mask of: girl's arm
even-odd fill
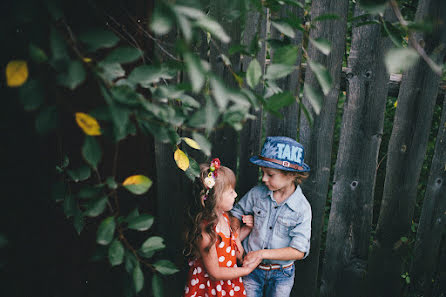
[[[208,252],[205,251],[205,247],[208,246],[211,241],[210,236],[206,233],[202,231],[202,239],[199,245],[200,253],[206,270],[210,277],[215,280],[228,280],[247,275],[253,271],[257,267],[260,262],[254,260],[242,267],[220,267],[219,264],[216,248],[214,243]]]
[[[238,263],[238,264],[243,262],[244,250],[244,249],[241,243],[240,236],[239,234],[235,240],[237,247],[236,256]]]

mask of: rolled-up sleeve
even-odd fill
[[[253,196],[252,194],[253,190],[250,190],[249,192],[245,194],[233,208],[230,212],[233,216],[240,220],[242,220],[241,219],[243,215],[252,214],[253,200]]]
[[[304,253],[304,259],[308,256],[310,249],[311,227],[311,221],[312,217],[311,212],[311,207],[307,207],[309,208],[301,212],[300,218],[298,224],[291,230],[289,234],[292,238],[291,243],[290,241],[290,246]]]

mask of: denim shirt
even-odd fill
[[[243,246],[246,252],[254,251],[262,249],[275,249],[287,247],[292,247],[304,253],[304,259],[308,255],[310,247],[311,227],[311,217],[312,219],[311,206],[303,194],[301,188],[297,186],[295,192],[281,204],[277,204],[276,200],[273,197],[273,191],[270,191],[264,184],[253,188],[244,196],[240,200],[231,211],[231,214],[238,219],[241,220],[242,215],[254,215],[254,226],[251,232],[243,242]],[[289,261],[269,260],[265,259],[262,263],[275,263],[285,265],[292,263],[294,261]]]

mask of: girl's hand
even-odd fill
[[[253,264],[254,266],[254,268],[253,269],[259,265],[263,259],[261,252],[263,252],[261,250],[257,251],[249,252],[244,258],[243,263],[243,267],[247,267],[251,268]]]
[[[254,224],[254,217],[251,215],[243,215],[242,218],[243,223],[247,226],[247,227],[252,228]]]

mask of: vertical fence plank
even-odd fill
[[[241,3],[234,1],[228,1],[210,0],[210,13],[222,26],[231,39],[230,43],[226,44],[215,40],[211,40],[210,51],[210,60],[211,66],[217,76],[222,79],[225,85],[229,87],[236,87],[236,82],[230,70],[225,65],[219,55],[224,54],[229,57],[228,51],[231,44],[240,44],[241,30],[240,18],[233,20],[229,20],[229,11],[232,5],[241,5]],[[238,152],[234,150],[238,149],[238,136],[232,127],[226,126],[214,132],[212,138],[212,153],[213,157],[219,157],[223,165],[235,170],[237,166],[237,158]],[[239,69],[240,65],[240,56],[234,55],[230,58],[233,69]]]
[[[391,138],[389,143],[385,182],[381,207],[376,233],[376,240],[369,260],[370,268],[370,287],[369,294],[374,297],[389,296],[401,296],[401,269],[403,258],[407,252],[401,242],[401,237],[407,236],[409,231],[414,209],[419,177],[426,149],[430,127],[440,79],[423,60],[419,60],[415,66],[403,74],[403,80],[398,98],[398,103]],[[444,1],[432,0],[424,0],[419,2],[415,21],[421,21],[426,18],[440,20],[441,12]],[[424,49],[429,55],[445,39],[446,29],[439,26],[444,22],[434,22],[436,27],[432,35],[428,36],[417,35],[416,39],[421,40],[427,37],[424,41],[425,45]],[[444,61],[440,54],[437,61]]]
[[[374,187],[376,175],[377,160],[383,132],[384,114],[388,88],[387,83],[389,76],[384,65],[383,54],[392,44],[388,37],[382,38],[380,24],[373,24],[364,26],[354,27],[352,33],[352,44],[348,60],[348,68],[352,70],[347,75],[347,99],[344,105],[344,110],[341,128],[341,134],[335,170],[331,209],[329,219],[324,260],[324,264],[322,268],[321,296],[329,296],[356,297],[361,295],[364,287],[373,210]],[[359,16],[365,14],[363,10],[356,6],[354,15]],[[386,15],[393,14],[389,8]]]
[[[441,120],[439,126],[439,131],[437,136],[435,149],[426,190],[420,221],[418,228],[414,251],[414,257],[410,276],[412,280],[411,285],[411,293],[426,296],[430,296],[429,292],[431,291],[433,274],[439,252],[442,235],[445,229],[446,217],[446,170],[445,166],[446,162],[446,100],[444,100]]]
[[[266,116],[266,135],[271,136],[287,136],[296,140],[298,131],[299,119],[299,105],[297,101],[296,102],[280,111],[283,117],[279,118],[269,113]],[[294,96],[298,95],[300,84],[302,52],[301,50],[303,34],[300,30],[295,29],[295,38],[291,39],[291,44],[296,46],[300,49],[296,63],[296,70],[286,77],[277,81],[277,85],[284,91],[290,91]],[[283,5],[283,6],[277,16],[281,18],[300,19],[303,19],[303,9],[294,5]],[[274,39],[281,39],[281,32],[273,27],[271,27],[271,37]],[[274,52],[272,49],[270,55],[274,63]],[[275,17],[273,14],[271,17]]]
[[[239,153],[238,181],[237,188],[239,196],[240,198],[250,189],[257,184],[258,172],[258,167],[249,162],[250,157],[259,153],[259,150],[261,138],[262,116],[262,109],[256,110],[258,111],[251,110],[251,114],[255,115],[256,119],[247,122],[240,133],[239,146]],[[257,32],[258,36],[262,43],[260,50],[256,57],[261,66],[263,75],[265,72],[266,46],[265,42],[267,23],[267,11],[265,8],[261,13],[257,11],[251,11],[247,14],[247,18],[244,32],[243,33],[242,44],[249,45],[253,39]],[[245,73],[252,59],[246,56],[242,59],[241,68]],[[260,95],[263,91],[263,84],[259,84],[254,92]]]
[[[328,191],[328,183],[330,175],[331,151],[335,118],[340,86],[341,69],[345,46],[346,29],[348,6],[349,0],[314,0],[312,4],[312,18],[328,13],[338,15],[339,19],[316,22],[315,28],[310,31],[310,38],[324,37],[330,41],[332,49],[330,54],[326,57],[310,44],[308,50],[309,57],[327,67],[333,80],[333,87],[329,94],[325,97],[320,115],[315,117],[313,126],[311,128],[305,116],[301,115],[300,140],[306,149],[306,161],[311,167],[310,177],[304,182],[302,188],[312,207],[313,218],[312,223],[311,252],[309,256],[303,261],[297,263],[296,270],[296,282],[294,291],[303,296],[313,296],[315,292],[318,272],[321,237],[325,204]],[[305,83],[315,88],[318,84],[315,76],[308,67],[305,76]],[[304,104],[311,110],[308,100],[304,96]]]

